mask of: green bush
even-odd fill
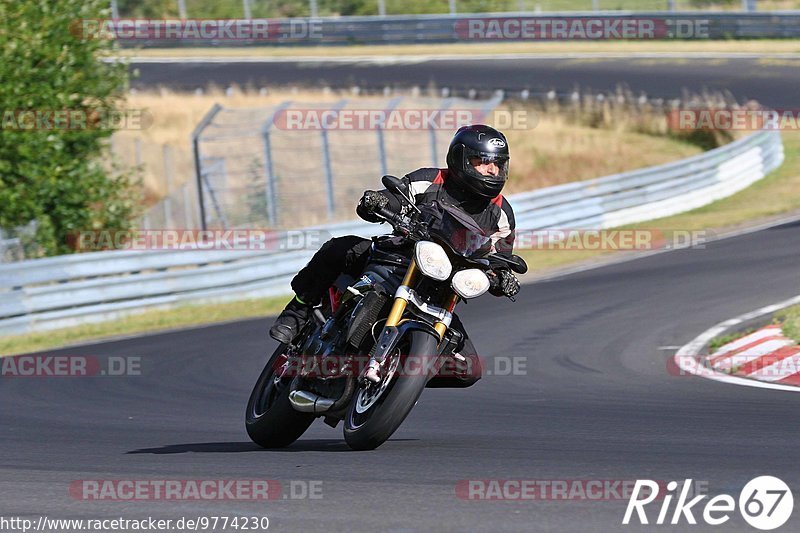
[[[122,102],[127,81],[127,66],[100,62],[114,45],[109,39],[81,39],[82,20],[106,18],[108,2],[103,0],[25,0],[0,3],[0,17],[5,27],[0,36],[0,97],[3,109],[3,122],[0,131],[0,227],[15,228],[34,222],[37,228],[35,241],[46,255],[71,252],[70,239],[75,231],[102,228],[111,230],[128,228],[137,211],[138,194],[129,177],[103,164],[109,138],[113,131],[101,117],[111,117]],[[67,126],[23,121],[22,116],[45,116],[66,111],[87,120],[85,128],[78,120]]]
[[[795,306],[780,312],[777,317],[778,322],[782,324],[782,328],[784,335],[800,343],[800,306]]]

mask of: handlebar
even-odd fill
[[[428,228],[426,223],[422,222],[417,222],[414,217],[407,219],[384,206],[379,208],[375,209],[374,213],[380,216],[386,221],[390,223],[397,234],[407,237],[411,236],[417,239],[429,239]],[[523,259],[517,256],[513,256],[509,259],[498,254],[492,254],[491,257],[470,259],[469,262],[475,266],[488,270],[492,270],[496,265],[492,263],[489,259],[497,261],[513,271],[520,274],[524,274],[528,269],[527,265]]]
[[[398,214],[390,210],[385,207],[381,207],[377,209],[376,208],[375,213],[383,218],[393,226],[397,230],[406,230],[402,232],[406,235],[409,233],[406,221]]]

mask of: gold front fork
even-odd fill
[[[396,298],[385,325],[387,327],[394,327],[398,325],[407,305],[407,301],[401,298]],[[401,286],[411,287],[415,280],[417,275],[417,266],[414,258],[412,258],[405,276],[402,282]]]
[[[458,301],[458,295],[454,293],[450,297],[447,302],[446,307],[450,313],[452,313]],[[447,326],[441,322],[437,322],[434,326],[440,337],[440,341],[442,340],[447,329]]]
[[[394,302],[385,326],[390,328],[399,324],[407,305],[407,301],[401,298],[396,298]],[[418,273],[418,269],[414,258],[412,258],[408,269],[401,285],[411,288],[417,277]],[[438,322],[433,326],[439,335],[441,342],[448,327],[443,322]],[[446,307],[451,314],[458,301],[458,295],[454,293],[450,297],[447,302]]]

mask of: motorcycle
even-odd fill
[[[490,241],[467,214],[440,201],[416,206],[406,184],[394,176],[383,176],[383,185],[406,206],[399,214],[381,206],[374,212],[393,227],[392,235],[374,237],[366,267],[358,280],[342,275],[329,290],[329,297],[313,309],[313,317],[290,344],[281,344],[267,362],[252,391],[246,408],[246,428],[251,440],[265,448],[285,447],[298,439],[319,416],[332,428],[344,421],[344,439],[353,450],[376,449],[397,430],[446,361],[453,363],[464,337],[456,328],[449,328],[457,303],[483,295],[490,287],[489,271],[501,265],[523,274],[528,269],[523,258],[490,253]]]

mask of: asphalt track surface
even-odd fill
[[[624,83],[637,94],[642,91],[653,97],[673,98],[685,89],[693,92],[710,91],[729,91],[739,102],[755,98],[764,104],[775,108],[792,109],[798,107],[798,89],[800,82],[800,60],[713,59],[496,59],[489,57],[480,59],[440,60],[389,64],[372,61],[339,62],[325,61],[316,62],[216,63],[142,63],[133,65],[140,73],[140,77],[132,82],[132,86],[138,88],[162,86],[186,90],[206,87],[211,83],[224,87],[232,83],[255,87],[279,85],[319,88],[325,86],[344,88],[358,86],[369,89],[421,87],[448,87],[462,93],[471,89],[484,93],[497,89],[513,92],[525,90],[537,95],[552,90],[564,93],[578,88],[596,91],[610,91]]]
[[[317,422],[294,446],[281,450],[263,450],[249,442],[242,420],[248,393],[274,344],[265,334],[271,319],[258,319],[58,350],[47,354],[141,357],[141,376],[64,378],[3,378],[0,385],[2,515],[59,518],[174,518],[207,515],[268,515],[273,531],[651,531],[655,526],[620,526],[627,501],[466,501],[455,496],[458,480],[484,479],[599,480],[703,480],[712,494],[738,494],[747,481],[759,475],[777,475],[797,491],[800,486],[800,464],[797,460],[797,426],[800,395],[731,385],[670,374],[666,363],[674,349],[717,322],[794,295],[800,286],[800,222],[710,243],[707,248],[673,251],[525,286],[516,303],[488,296],[460,308],[461,317],[492,372],[471,388],[427,390],[400,430],[376,452],[349,452],[340,430]],[[67,493],[71,482],[84,479],[209,479],[261,479],[322,482],[322,499],[257,502],[125,502],[76,500]],[[725,526],[661,526],[660,530],[753,531],[736,511]],[[508,376],[492,363],[500,357],[521,357],[525,371]],[[783,530],[798,530],[798,511]],[[659,509],[648,508],[653,521]]]

